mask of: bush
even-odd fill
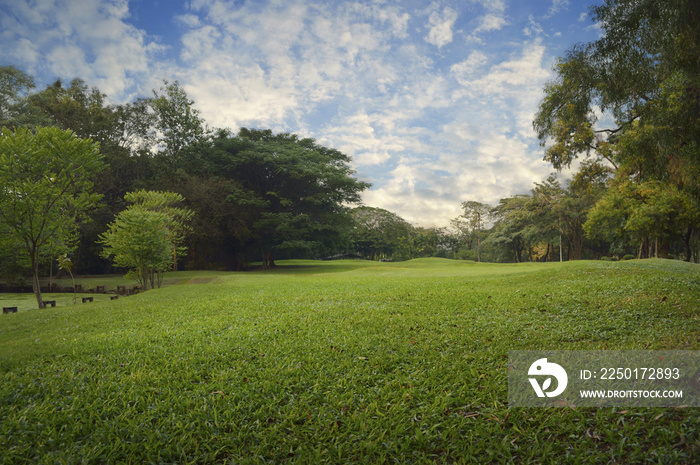
[[[622,259],[625,260],[629,260],[636,259],[636,256],[631,254],[625,254]]]

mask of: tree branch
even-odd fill
[[[619,127],[615,129],[607,129],[597,130],[593,132],[597,134],[603,133],[607,133],[610,135],[619,132],[631,124],[636,120],[640,118],[640,115],[636,115],[629,121],[625,123],[624,123]]]

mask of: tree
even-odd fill
[[[149,281],[153,289],[155,285],[155,277],[157,273],[167,271],[172,265],[172,253],[173,243],[168,225],[169,218],[165,213],[150,211],[143,208],[127,208],[118,215],[107,231],[100,238],[100,243],[104,245],[103,254],[104,258],[112,258],[115,267],[129,269],[129,274],[136,278],[142,289],[147,290]]]
[[[586,236],[583,226],[587,219],[589,211],[593,208],[606,191],[608,182],[612,173],[612,169],[594,160],[587,160],[582,164],[580,169],[568,183],[560,205],[560,217],[563,224],[563,230],[568,242],[568,260],[578,260],[583,258],[584,245],[586,240]]]
[[[252,213],[236,203],[242,188],[237,181],[208,173],[194,174],[180,173],[178,185],[172,188],[185,197],[187,206],[193,211],[198,220],[192,223],[191,232],[187,235],[188,255],[188,265],[200,269],[224,267],[231,270],[240,270],[245,262],[245,244],[252,240]]]
[[[481,235],[483,226],[490,221],[492,206],[475,201],[466,201],[462,203],[463,214],[459,217],[464,219],[471,234],[476,236],[477,242],[477,261],[481,263]],[[454,225],[458,226],[460,222],[455,222]]]
[[[551,141],[544,157],[558,169],[569,164],[582,153],[593,151],[599,156],[606,159],[617,169],[632,153],[619,150],[616,145],[634,123],[653,133],[659,143],[655,149],[647,152],[646,157],[680,156],[679,149],[689,145],[685,155],[698,161],[698,142],[699,128],[697,118],[700,102],[698,95],[700,90],[698,53],[700,49],[698,38],[700,7],[693,0],[606,0],[603,5],[592,8],[593,19],[603,26],[602,38],[589,44],[575,46],[555,64],[557,78],[545,86],[545,95],[533,124],[543,145]],[[616,126],[597,129],[596,107],[613,117]]]
[[[603,4],[592,8],[593,17],[603,28],[603,35],[599,40],[572,48],[555,66],[557,78],[545,86],[545,96],[533,123],[542,145],[546,147],[545,158],[557,169],[566,166],[583,153],[594,153],[598,158],[606,160],[615,171],[619,189],[604,200],[608,206],[615,203],[619,194],[639,194],[639,189],[624,187],[628,181],[641,185],[648,182],[659,182],[674,186],[677,195],[687,197],[680,204],[690,209],[679,216],[690,219],[695,218],[693,211],[700,203],[700,62],[700,3],[692,0],[606,0]],[[596,210],[597,222],[606,223],[600,215],[610,213],[612,223],[621,213],[602,205]],[[596,109],[611,117],[614,124],[609,127],[599,127]],[[698,221],[682,226],[686,237],[699,228]],[[640,250],[648,249],[649,238],[635,235],[640,242]],[[661,198],[653,195],[645,199],[643,205],[649,205]],[[637,231],[651,230],[642,226]]]
[[[203,121],[199,115],[199,111],[192,107],[194,102],[189,99],[186,93],[179,85],[177,81],[170,83],[165,79],[159,93],[153,89],[154,97],[150,100],[150,104],[155,114],[156,128],[159,134],[159,141],[160,157],[165,163],[165,167],[174,172],[179,168],[183,149],[202,140],[206,134]]]
[[[485,241],[501,249],[506,255],[506,261],[514,260],[519,263],[523,261],[522,253],[529,247],[528,236],[528,229],[532,223],[531,217],[531,213],[528,208],[528,204],[531,200],[529,195],[518,195],[499,200],[499,205],[493,209],[493,213],[495,220],[494,230]]]
[[[79,223],[85,220],[87,212],[96,206],[100,196],[89,192],[93,186],[92,177],[103,168],[102,158],[99,152],[99,144],[76,137],[72,131],[63,131],[57,128],[38,128],[36,134],[25,128],[18,128],[14,132],[4,128],[0,140],[0,223],[5,231],[18,242],[22,244],[22,252],[28,260],[32,271],[32,284],[39,308],[44,308],[39,281],[39,265],[43,254],[51,255],[51,260],[74,247]]]
[[[38,124],[46,125],[48,121],[41,113],[39,109],[31,105],[28,99],[29,94],[35,87],[34,78],[13,66],[0,66],[0,127],[7,127],[12,128],[26,126],[34,128]]]
[[[82,79],[74,78],[67,86],[59,79],[41,91],[25,97],[21,115],[16,120],[23,121],[31,120],[31,111],[37,111],[42,117],[46,126],[55,126],[65,130],[72,130],[79,138],[89,138],[99,143],[105,167],[100,176],[95,179],[95,191],[103,195],[102,206],[90,213],[91,221],[81,225],[78,248],[73,255],[74,267],[98,273],[107,269],[105,261],[99,259],[99,253],[95,245],[98,236],[123,207],[122,201],[124,194],[144,182],[151,174],[151,152],[155,145],[155,115],[150,109],[150,99],[140,99],[133,103],[118,105],[109,104],[107,96],[94,87],[90,88]]]
[[[531,200],[529,203],[528,208],[532,213],[533,224],[531,230],[531,241],[546,244],[546,250],[544,254],[545,262],[553,252],[553,244],[555,241],[559,243],[559,260],[562,261],[562,236],[565,234],[563,217],[564,213],[562,206],[564,192],[554,174],[551,174],[543,183],[535,183],[535,187],[531,192]]]
[[[182,247],[185,234],[191,229],[189,224],[194,214],[191,210],[177,206],[185,200],[179,193],[164,191],[153,191],[140,190],[125,194],[125,200],[134,206],[141,207],[150,211],[165,213],[169,219],[168,223],[172,241],[172,255],[173,271],[177,271],[177,259],[178,253],[182,254]]]
[[[361,191],[370,185],[353,178],[354,172],[349,166],[350,158],[337,150],[321,146],[312,139],[301,138],[292,134],[274,134],[269,130],[254,130],[242,128],[236,138],[221,134],[213,141],[212,152],[209,162],[213,165],[210,169],[219,176],[236,181],[238,188],[229,198],[250,222],[250,244],[260,249],[264,266],[274,266],[275,251],[307,251],[331,246],[343,232],[351,228],[352,222],[348,212],[350,204],[359,203]]]
[[[392,212],[379,208],[364,206],[354,208],[351,212],[354,222],[354,226],[350,235],[350,242],[354,252],[358,252],[365,257],[374,260],[386,258],[408,259],[413,258],[415,244],[414,240],[415,230],[407,221]]]
[[[179,194],[168,192],[156,192],[143,190],[128,193],[124,199],[131,204],[116,216],[115,221],[110,224],[108,230],[100,236],[99,242],[104,245],[103,257],[113,259],[114,266],[127,269],[136,278],[143,289],[147,290],[150,282],[151,288],[155,288],[156,284],[160,285],[160,275],[174,266],[178,254],[183,254],[186,250],[182,245],[184,232],[187,228],[187,223],[193,215],[192,211],[174,206],[184,200]]]
[[[668,258],[668,242],[675,237],[680,237],[681,233],[688,224],[697,223],[700,212],[675,186],[655,181],[649,181],[639,184],[628,181],[615,183],[589,213],[588,219],[584,225],[586,232],[593,237],[602,237],[614,243],[623,242],[627,239],[636,241],[640,244],[638,258],[648,258],[652,256],[652,238],[655,242],[654,255],[658,257],[661,251],[661,258]]]

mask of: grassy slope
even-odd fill
[[[28,311],[0,317],[0,455],[7,463],[130,462],[333,463],[413,462],[620,463],[692,463],[700,454],[698,409],[507,409],[506,355],[513,349],[700,349],[700,267],[690,264],[657,260],[616,263],[578,262],[559,264],[492,265],[429,259],[402,263],[346,262],[288,262],[273,272],[230,273],[204,285],[170,287],[119,300],[63,308]]]

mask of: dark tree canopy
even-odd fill
[[[228,198],[249,220],[245,233],[260,251],[265,267],[274,265],[274,251],[329,247],[350,224],[348,212],[349,205],[360,202],[360,195],[369,185],[354,178],[354,172],[349,166],[349,157],[339,151],[321,146],[312,139],[302,138],[292,134],[274,134],[269,130],[254,130],[243,128],[236,137],[223,134],[213,140],[211,147],[212,155],[206,157],[212,174],[237,183]]]

